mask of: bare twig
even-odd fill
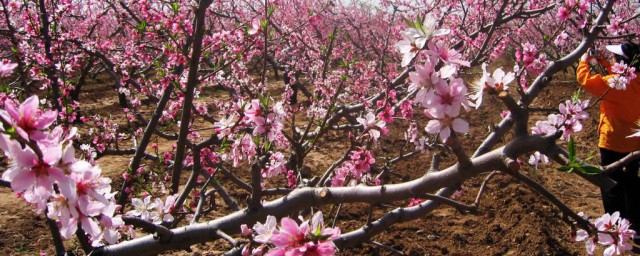
[[[478,208],[474,205],[467,205],[449,198],[437,195],[431,194],[424,194],[422,195],[417,196],[424,199],[432,200],[441,204],[449,205],[453,207],[461,213],[476,213]]]
[[[387,250],[395,254],[400,255],[407,255],[402,252],[390,246],[374,241],[370,241],[369,243],[376,246]]]
[[[549,201],[555,205],[565,214],[569,216],[582,228],[589,231],[594,231],[595,227],[572,210],[566,205],[562,202],[543,186],[534,180],[523,174],[517,171],[513,171],[506,168],[505,167],[502,171],[512,176],[526,185],[531,188],[538,193],[543,196]]]
[[[133,226],[142,228],[145,232],[153,234],[154,239],[158,239],[160,243],[168,243],[172,238],[173,232],[167,228],[161,225],[157,225],[148,221],[135,217],[128,217],[126,216],[122,218],[126,225],[133,225]]]
[[[57,256],[65,255],[66,250],[59,231],[56,221],[47,217],[48,213],[48,209],[46,207],[44,212],[47,224],[51,233],[56,253]]]
[[[480,205],[480,201],[483,195],[486,190],[486,187],[488,183],[495,175],[499,173],[499,171],[492,171],[483,181],[477,195],[474,203],[473,204],[477,209]]]
[[[636,151],[634,151],[630,153],[626,156],[621,159],[606,166],[603,166],[603,171],[606,173],[610,173],[614,171],[623,166],[625,166],[632,162],[638,160],[636,159],[640,159],[640,150]]]

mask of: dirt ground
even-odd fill
[[[391,227],[385,232],[372,239],[377,242],[393,248],[407,255],[584,255],[585,251],[582,243],[570,242],[570,226],[562,221],[560,211],[529,188],[506,175],[499,175],[489,182],[487,191],[480,203],[479,212],[475,214],[463,214],[448,206],[443,206],[423,218]],[[0,255],[32,255],[42,252],[53,255],[52,245],[43,215],[37,215],[30,209],[7,188],[0,188]],[[573,209],[591,216],[596,216],[602,213],[599,189],[576,175],[557,172],[552,166],[535,171],[529,168],[523,168],[522,172],[536,179]],[[81,96],[83,112],[90,114],[111,114],[114,120],[124,120],[118,107],[114,90],[109,84],[95,83],[84,90]],[[472,133],[463,137],[469,154],[476,148],[488,130],[487,126],[499,122],[501,106],[494,100],[486,100],[480,111],[474,111],[466,115],[472,125]],[[557,109],[559,103],[569,98],[577,87],[570,74],[562,81],[554,81],[553,90],[545,90],[533,106],[541,108]],[[315,172],[320,173],[345,151],[345,147],[329,140],[305,163]],[[576,136],[578,151],[583,158],[596,150],[597,137],[596,133],[598,106],[590,110],[592,118],[584,122],[584,131]],[[422,156],[395,165],[393,177],[396,182],[420,177],[429,165],[430,157]],[[361,226],[366,221],[368,205],[353,205],[345,208],[338,218],[339,225],[345,233]],[[223,241],[192,246],[192,252],[174,252],[170,255],[220,255],[231,247]],[[105,157],[98,160],[105,173],[119,183],[120,174],[128,162],[128,157]],[[365,244],[360,247],[344,250],[342,255],[394,255],[393,251],[371,244]],[[461,202],[472,203],[486,174],[465,182]],[[390,210],[409,202],[398,202],[392,205],[378,206],[373,212],[373,218],[381,217],[385,209]],[[402,131],[393,130],[390,138],[382,142],[389,146],[379,147],[379,150],[397,147],[392,138],[402,136]],[[209,218],[223,215],[231,211],[222,207]],[[547,113],[535,113],[531,120],[535,122],[545,117]],[[75,241],[71,240],[66,242],[68,248],[79,248]],[[231,189],[231,193],[237,195],[245,193]],[[322,207],[322,211],[329,211],[331,207]]]

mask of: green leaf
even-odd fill
[[[567,166],[560,166],[562,167],[558,167],[557,170],[563,172],[568,172],[572,171],[573,167]]]
[[[414,21],[410,20],[403,16],[402,18],[407,25],[409,27],[414,28],[416,27],[416,23]]]
[[[574,142],[572,137],[571,137],[568,143],[569,159],[570,163],[571,163],[575,162],[576,156],[576,150]]]
[[[267,16],[270,16],[275,12],[276,8],[275,6],[270,6],[270,7],[267,13]]]
[[[137,24],[136,28],[140,34],[143,34],[145,31],[147,24],[146,20],[142,20],[141,22]]]
[[[267,141],[264,146],[265,151],[270,151],[272,143],[273,142]]]
[[[174,14],[176,14],[177,16],[180,7],[178,3],[176,2],[174,3],[172,3],[171,6],[174,12]]]
[[[587,162],[594,158],[596,155],[595,151],[591,151],[593,152],[590,152],[588,156],[586,157],[584,161]]]
[[[5,126],[5,129],[6,133],[12,136],[16,134],[16,131],[14,127],[12,127],[6,128]]]
[[[422,31],[424,31],[423,26],[424,19],[426,19],[426,15],[425,17],[421,17],[419,14],[417,17],[417,19],[414,24],[414,27],[419,30]]]
[[[585,166],[580,166],[577,170],[585,174],[590,175],[594,175],[599,174],[603,172],[600,168],[594,166],[584,165]]]
[[[571,101],[574,103],[578,101],[579,100],[582,93],[582,88],[580,88],[574,92],[571,98]]]

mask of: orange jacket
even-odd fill
[[[597,97],[599,97],[604,94],[600,106],[600,119],[598,128],[599,138],[599,147],[622,153],[640,150],[640,137],[625,138],[635,132],[633,129],[640,129],[635,123],[640,117],[640,73],[635,73],[638,77],[630,82],[624,91],[609,88],[607,81],[612,75],[602,77],[600,74],[590,75],[590,68],[587,61],[580,61],[577,70],[577,81],[587,92]],[[610,73],[610,67],[609,63],[605,61],[600,62]]]

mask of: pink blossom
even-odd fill
[[[533,70],[531,71],[538,73],[540,72],[547,66],[548,62],[546,59],[546,54],[540,54],[538,58],[537,58],[533,61],[532,65],[528,66]]]
[[[406,132],[405,130],[405,140],[406,140],[411,143],[412,143],[418,139],[419,133],[417,124],[415,122],[411,122],[408,128]]]
[[[287,178],[287,183],[289,187],[290,188],[294,189],[298,186],[296,185],[297,179],[297,177],[294,171],[292,170],[288,170],[287,173],[286,180]]]
[[[425,132],[432,134],[438,134],[442,141],[446,141],[450,136],[452,131],[455,132],[465,133],[469,131],[469,124],[465,121],[457,117],[459,113],[455,113],[451,116],[443,112],[437,111],[433,111],[429,112],[425,110],[426,117],[433,118],[427,124],[425,128]]]
[[[393,124],[394,121],[393,116],[395,113],[393,109],[389,106],[385,107],[378,113],[378,118],[388,124]]]
[[[549,114],[546,121],[537,121],[535,125],[532,129],[532,134],[551,135],[555,134],[559,128],[563,125],[565,120],[563,115],[557,114]]]
[[[419,205],[425,201],[425,199],[419,198],[411,198],[409,204],[406,206],[409,207],[415,206]]]
[[[566,100],[565,103],[561,103],[559,106],[559,110],[561,114],[582,120],[583,119],[587,119],[589,118],[589,114],[585,110],[589,105],[589,100],[581,101],[583,100],[578,100],[574,103],[570,100]]]
[[[286,173],[287,170],[285,164],[286,166],[287,161],[284,156],[280,151],[270,155],[269,164],[268,162],[267,167],[262,170],[262,177],[265,178],[269,178],[281,173]]]
[[[251,23],[251,25],[250,29],[246,32],[250,35],[254,35],[260,32],[261,31],[261,27],[260,20],[256,19],[253,19]]]
[[[569,17],[570,11],[570,10],[563,6],[559,8],[556,17],[564,21]]]
[[[616,255],[622,255],[625,251],[629,251],[633,249],[632,240],[636,233],[635,231],[630,229],[630,223],[628,220],[621,218],[619,212],[615,212],[611,214],[606,213],[597,219],[593,223],[597,230],[597,235],[589,235],[587,231],[583,230],[578,230],[576,233],[576,241],[585,241],[586,250],[589,255],[593,255],[597,244],[608,247],[603,251],[603,255],[607,256]]]
[[[18,65],[16,63],[4,62],[0,61],[0,77],[5,77],[9,76]]]
[[[619,75],[615,75],[607,80],[607,82],[611,88],[613,88],[619,90],[626,90],[626,87],[628,83],[629,85],[629,81],[626,77]]]
[[[446,29],[436,29],[438,22],[434,17],[426,16],[420,29],[416,28],[410,28],[406,29],[403,33],[404,40],[399,41],[395,46],[400,52],[403,56],[401,64],[402,67],[406,67],[409,63],[417,54],[419,50],[423,49],[427,41],[433,37],[446,35],[450,33],[450,30]]]
[[[241,235],[246,237],[251,235],[253,232],[253,230],[249,228],[248,227],[246,224],[242,224],[241,227]]]
[[[579,119],[566,119],[561,128],[559,129],[563,131],[562,138],[562,139],[566,140],[570,140],[571,135],[582,130],[583,127]]]
[[[376,117],[372,112],[368,112],[364,117],[360,117],[356,118],[357,122],[361,124],[370,137],[374,140],[377,140],[380,136],[382,130],[383,134],[386,130],[385,125],[387,124],[383,121],[376,121]]]
[[[352,170],[354,170],[353,164],[350,162],[345,162],[342,166],[337,168],[334,172],[334,176],[332,177],[331,184],[332,187],[353,186],[357,185],[359,180],[355,178],[353,173]]]
[[[528,67],[533,63],[538,52],[538,51],[535,45],[527,42],[522,45],[523,48],[522,53],[522,61],[524,65],[524,66]]]
[[[215,122],[213,126],[215,130],[218,134],[217,137],[220,139],[224,138],[224,137],[229,135],[233,133],[232,128],[235,124],[235,117],[236,116],[232,115],[226,118],[221,118],[219,121]]]
[[[434,88],[434,85],[440,81],[439,77],[436,75],[434,76],[435,71],[433,63],[429,59],[422,65],[419,64],[415,65],[415,72],[410,72],[409,75],[411,82],[409,89],[411,91],[418,89],[427,88],[425,89],[430,89]]]
[[[79,217],[79,213],[75,206],[75,202],[71,202],[61,195],[56,195],[51,197],[50,201],[47,203],[47,207],[48,211],[47,216],[52,219],[57,219],[61,223],[60,234],[64,239],[68,239],[72,237],[75,233],[77,229],[77,221]]]
[[[56,120],[57,112],[49,110],[43,111],[38,108],[39,104],[38,96],[34,95],[25,100],[17,109],[11,101],[5,102],[5,111],[0,111],[0,116],[7,121],[13,124],[13,126],[18,134],[25,139],[29,139],[29,135],[33,135],[34,133],[47,128]]]
[[[439,85],[432,91],[428,94],[426,102],[429,108],[436,112],[441,112],[453,117],[458,115],[462,105],[465,109],[469,109],[469,103],[466,97],[467,92],[467,88],[464,84],[463,80],[459,78],[450,80],[449,85]]]
[[[587,231],[583,230],[579,230],[576,232],[576,236],[575,240],[579,242],[584,241],[585,243],[585,247],[588,255],[593,255],[595,251],[596,245],[597,244],[593,241],[595,240],[591,238],[590,237]]]
[[[170,223],[174,221],[174,218],[172,214],[170,214],[174,212],[174,205],[178,197],[177,194],[166,196],[165,203],[159,198],[155,198],[155,207],[156,205],[157,214],[153,216],[155,217],[152,221],[156,224],[166,223]]]
[[[362,151],[358,150],[353,152],[351,156],[351,160],[353,161],[355,171],[361,173],[365,173],[369,171],[371,167],[370,166],[370,165],[375,163],[376,161],[374,157],[372,156],[370,151],[366,150]]]
[[[623,74],[625,71],[627,67],[627,65],[625,63],[621,62],[615,62],[611,67],[611,71],[614,73]]]
[[[449,48],[444,45],[444,42],[440,41],[436,43],[430,40],[429,45],[429,54],[437,57],[446,63],[458,65],[468,67],[470,66],[470,62],[462,60],[462,56],[459,52],[454,49]]]
[[[142,199],[136,198],[132,198],[131,203],[134,209],[126,213],[128,215],[139,217],[143,220],[152,221],[158,218],[157,214],[155,211],[156,206],[155,202],[151,203],[151,196],[147,196]]]
[[[258,235],[254,237],[254,241],[258,242],[259,243],[269,243],[271,239],[272,236],[276,230],[277,221],[275,217],[273,216],[267,216],[267,218],[265,224],[258,222],[254,224],[253,229]]]
[[[43,210],[46,205],[46,201],[53,193],[53,184],[57,184],[62,194],[67,198],[71,199],[75,198],[75,185],[72,181],[57,165],[62,156],[62,146],[58,144],[44,148],[40,148],[44,158],[39,159],[35,152],[29,147],[23,148],[17,141],[11,140],[5,135],[0,135],[0,146],[7,155],[15,160],[10,166],[2,175],[2,179],[11,182],[12,189],[16,192],[24,192],[24,197],[27,202],[38,205],[38,210]]]
[[[554,41],[554,44],[561,47],[566,45],[567,41],[569,35],[564,31],[562,31],[556,38]]]
[[[271,237],[270,242],[278,249],[283,249],[286,251],[298,251],[303,253],[306,248],[305,239],[306,234],[309,233],[310,229],[308,221],[303,222],[302,225],[298,225],[295,220],[287,217],[281,219],[280,224],[280,228],[277,234],[275,234]],[[268,255],[275,255],[271,251]]]
[[[635,69],[634,67],[628,67],[625,63],[619,62],[612,65],[611,69],[614,76],[607,80],[610,87],[620,90],[626,90],[626,86],[633,80],[636,78]]]
[[[413,102],[410,100],[409,100],[402,102],[402,104],[400,106],[401,113],[403,118],[407,120],[409,120],[413,119]]]
[[[610,19],[610,23],[611,24],[607,25],[607,29],[608,33],[614,36],[624,33],[625,29],[624,23],[622,18],[614,15]]]
[[[267,139],[270,141],[274,141],[278,136],[281,132],[284,126],[274,113],[269,113],[266,118],[259,116],[252,118],[256,126],[253,131],[253,135],[259,135],[267,133]]]
[[[262,115],[263,111],[261,107],[260,102],[258,99],[253,99],[245,108],[244,113],[246,118],[251,121],[254,121],[254,118],[258,117]]]
[[[530,157],[528,163],[536,168],[540,165],[545,165],[549,163],[549,160],[547,156],[537,151],[535,152]]]
[[[482,66],[483,74],[480,79],[480,80],[474,83],[472,89],[476,93],[471,96],[471,98],[476,100],[475,103],[476,110],[481,105],[483,93],[486,88],[491,88],[499,92],[504,90],[508,90],[508,84],[512,82],[515,78],[515,74],[512,72],[505,73],[501,68],[497,68],[490,76],[486,69],[488,64],[484,63]]]
[[[598,231],[603,231],[608,233],[598,233],[598,243],[601,245],[608,246],[604,251],[603,255],[609,256],[615,254],[620,255],[625,251],[629,251],[634,247],[629,243],[636,231],[629,229],[630,223],[625,219],[619,218],[619,212],[614,212],[612,215],[606,214],[595,220],[595,225]],[[609,234],[613,232],[613,237]]]
[[[325,227],[321,211],[317,211],[311,218],[311,226],[307,220],[298,225],[294,220],[287,217],[281,219],[280,228],[271,238],[271,242],[275,247],[266,254],[271,256],[280,255],[319,255],[326,256],[335,255],[336,251],[332,241],[337,238],[341,233],[339,228],[329,228]]]

